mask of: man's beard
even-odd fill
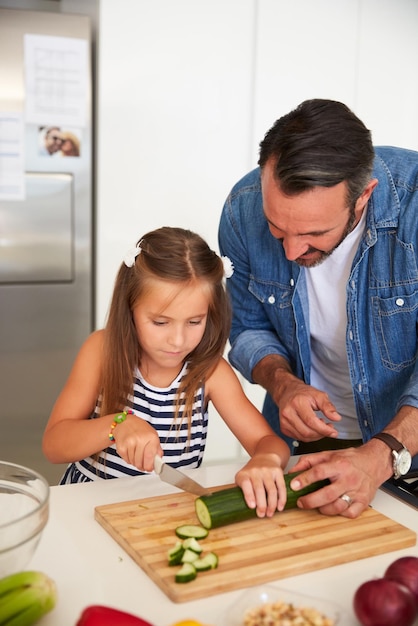
[[[327,251],[320,250],[313,247],[309,247],[304,254],[308,254],[316,252],[320,252],[320,256],[317,259],[313,260],[306,259],[306,260],[301,257],[294,260],[300,266],[309,268],[314,267],[319,265],[333,253],[334,251],[344,240],[352,231],[356,225],[356,217],[355,212],[353,207],[350,211],[348,220],[343,232],[339,240],[331,250]]]

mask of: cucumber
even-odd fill
[[[184,542],[179,542],[185,550],[189,549],[198,554],[200,554],[203,550],[202,546],[198,542],[195,537],[189,537],[186,539],[182,541]]]
[[[178,537],[182,539],[193,538],[197,539],[202,539],[206,538],[208,534],[208,530],[200,526],[187,524],[188,525],[182,525],[176,528],[175,532]]]
[[[197,560],[199,559],[199,554],[190,549],[185,549],[183,554],[181,558],[181,563],[192,563]]]
[[[217,491],[210,495],[198,497],[195,501],[195,509],[197,517],[201,525],[206,529],[210,529],[238,522],[257,517],[256,510],[248,507],[245,501],[243,493],[240,487],[236,486],[229,488]],[[290,487],[290,481],[299,473],[290,473],[284,475],[287,491],[287,498],[285,509],[296,508],[298,498],[317,490],[325,485],[329,484],[329,480],[318,481],[299,491],[293,491]]]
[[[168,562],[169,566],[172,566],[181,564],[183,555],[185,551],[181,541],[178,541],[173,548],[169,549],[167,554],[168,556]]]
[[[209,552],[204,556],[194,561],[193,564],[197,572],[204,571],[208,571],[208,570],[217,568],[218,564],[218,557],[214,552]]]
[[[186,583],[191,581],[195,579],[197,575],[197,572],[195,568],[192,563],[185,563],[181,568],[175,575],[175,583]]]

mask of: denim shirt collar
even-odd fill
[[[377,229],[397,228],[400,210],[400,202],[392,176],[386,164],[380,156],[376,155],[373,170],[372,177],[377,179],[378,183],[371,196],[367,204],[366,227],[362,243],[359,247],[359,254],[364,246],[369,247],[375,244],[377,240]]]
[[[398,226],[398,222],[400,210],[400,202],[392,175],[386,164],[380,156],[376,155],[372,177],[377,179],[378,183],[372,194],[368,204],[369,210],[368,222],[367,227],[374,230],[374,227],[379,228],[389,228]]]

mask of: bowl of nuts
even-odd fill
[[[222,617],[221,626],[283,626],[312,626],[345,626],[349,624],[348,616],[342,608],[324,599],[311,597],[271,585],[264,585],[247,589],[229,608]]]

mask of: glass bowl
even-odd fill
[[[23,466],[3,461],[0,461],[0,578],[24,569],[32,557],[38,544],[49,515],[49,485],[46,479],[35,471]]]
[[[298,608],[310,608],[316,610],[323,616],[329,619],[332,626],[345,626],[349,624],[348,616],[342,608],[324,599],[312,597],[271,585],[263,585],[246,589],[244,593],[231,605],[221,617],[219,626],[244,626],[244,620],[248,611],[253,610],[259,607],[277,602],[282,602]],[[282,622],[278,620],[264,621],[256,621],[250,622],[256,624],[268,624],[272,626],[278,626]]]

